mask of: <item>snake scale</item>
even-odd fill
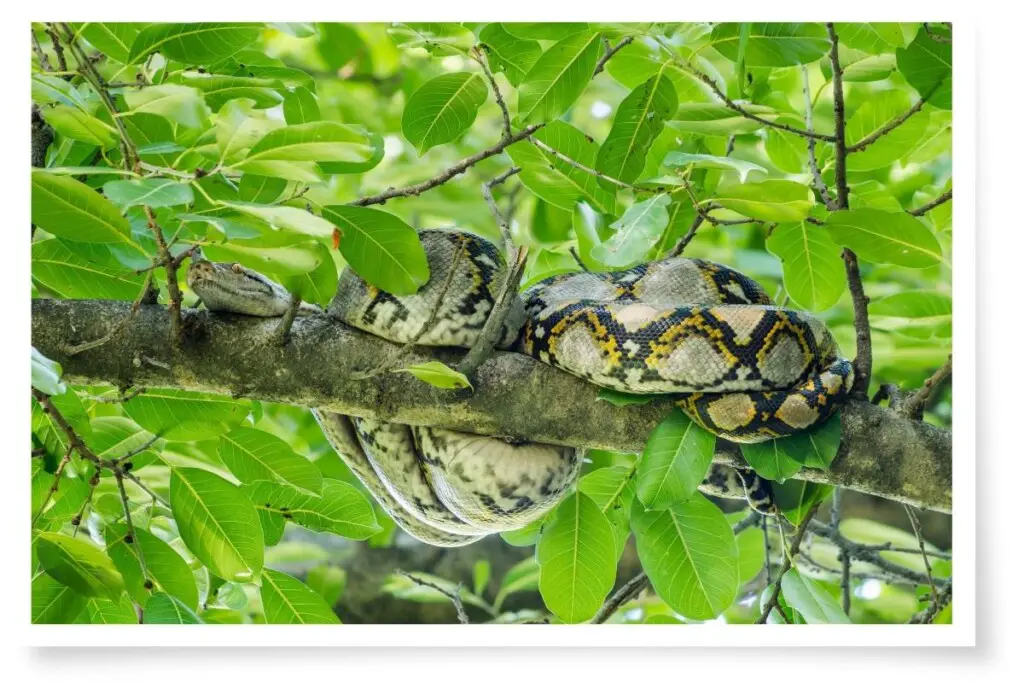
[[[587,272],[553,276],[531,286],[513,304],[505,319],[499,343],[603,387],[634,394],[679,394],[676,405],[709,431],[732,441],[757,442],[809,428],[827,419],[852,386],[853,371],[824,324],[806,313],[774,307],[758,283],[731,268],[701,260],[676,257],[612,273]],[[513,443],[501,438],[348,416],[323,410],[313,411],[329,442],[382,507],[411,536],[435,546],[462,546],[495,532],[520,528],[548,512],[574,484],[583,463],[582,449],[539,443]],[[348,267],[340,275],[337,293],[326,313],[341,322],[397,343],[471,348],[487,321],[507,266],[495,245],[473,233],[451,230],[426,230],[419,232],[431,272],[428,282],[413,295],[395,296],[368,283]],[[291,297],[281,285],[239,264],[215,263],[196,257],[190,265],[186,282],[211,311],[269,317],[285,315]],[[761,512],[773,510],[769,484],[750,471],[714,464],[700,487],[707,494],[744,499]],[[324,314],[320,308],[303,302],[299,314]]]

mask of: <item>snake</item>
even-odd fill
[[[673,257],[614,272],[578,272],[552,276],[535,283],[513,299],[495,346],[527,355],[600,387],[630,394],[667,394],[697,424],[721,438],[742,443],[756,443],[812,428],[828,419],[852,388],[854,374],[824,322],[804,312],[775,306],[758,282],[729,267],[699,259]],[[329,443],[384,511],[413,538],[442,548],[466,545],[494,533],[519,529],[547,515],[575,485],[585,459],[585,449],[357,417],[317,408],[312,411]],[[494,243],[469,231],[433,228],[417,233],[427,258],[430,279],[413,294],[395,295],[370,283],[348,265],[339,276],[337,292],[326,310],[302,301],[297,315],[322,315],[398,344],[471,348],[483,332],[508,269],[506,261]],[[292,306],[292,295],[279,283],[237,263],[215,263],[195,254],[187,271],[187,285],[211,312],[266,317],[283,317]],[[775,511],[770,484],[751,470],[714,463],[698,488],[706,494],[744,500],[764,515]]]

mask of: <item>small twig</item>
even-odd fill
[[[154,492],[148,487],[134,474],[128,471],[122,470],[122,476],[132,482],[148,495],[150,496],[154,503],[158,502],[166,508],[170,508],[170,503]]]
[[[495,97],[496,102],[500,108],[503,119],[503,140],[512,137],[511,117],[496,80],[489,66],[487,58],[478,47],[474,47],[470,53],[471,58],[479,64],[488,80]]]
[[[920,389],[910,394],[904,402],[901,411],[904,415],[913,419],[921,419],[924,410],[932,399],[935,391],[941,385],[952,375],[952,354],[948,355],[947,361],[934,372],[924,383]]]
[[[932,623],[935,618],[949,603],[952,596],[952,582],[942,588],[938,595],[929,607],[914,615],[908,623],[913,624]]]
[[[870,299],[865,295],[856,254],[848,248],[843,248],[842,255],[846,270],[848,285],[853,302],[855,332],[857,353],[854,362],[855,378],[851,396],[865,400],[870,383],[872,366],[872,347],[868,314],[868,304]]]
[[[618,187],[635,191],[640,189],[630,184],[604,174],[573,159],[534,137],[530,137],[529,141],[539,149],[553,156],[559,160],[575,168]]]
[[[772,583],[771,560],[771,545],[768,527],[768,517],[764,514],[760,522],[762,532],[764,548],[764,562],[765,580],[767,585]]]
[[[680,257],[685,249],[695,236],[698,229],[705,219],[705,214],[698,212],[688,231],[679,241],[668,254],[669,257]]]
[[[895,551],[908,551],[904,548],[889,548],[883,544],[879,546],[871,546],[857,543],[848,539],[829,525],[814,520],[809,527],[810,532],[815,535],[827,539],[838,547],[847,551],[851,559],[860,560],[872,564],[887,573],[910,583],[923,585],[928,583],[927,577],[915,571],[890,561],[881,556],[880,552]],[[942,579],[934,579],[936,584],[945,583]],[[912,548],[911,552],[917,554],[920,550]]]
[[[461,590],[461,583],[456,588],[456,592],[452,592],[429,581],[421,579],[408,572],[401,570],[397,570],[397,573],[406,577],[414,583],[435,590],[450,599],[456,610],[458,620],[460,624],[469,624],[470,622],[464,607],[462,599],[458,592]]]
[[[367,206],[377,204],[383,204],[392,198],[417,196],[422,193],[439,186],[445,183],[481,161],[501,153],[509,146],[515,143],[528,138],[545,124],[541,123],[531,125],[492,146],[473,155],[446,169],[434,177],[422,182],[402,188],[391,188],[378,194],[361,198],[348,204],[354,206]]]
[[[917,217],[921,216],[940,205],[952,199],[952,188],[939,196],[935,199],[916,209],[906,211],[910,214]]]
[[[48,58],[40,42],[39,41],[34,28],[31,30],[32,40],[32,46],[38,60],[40,68],[43,72],[48,72],[53,70]]]
[[[620,607],[636,598],[642,592],[651,585],[649,577],[643,572],[641,572],[628,581],[605,602],[589,623],[594,624],[605,623]]]
[[[160,260],[165,267],[169,299],[167,307],[171,317],[171,340],[172,348],[177,348],[181,345],[183,334],[181,311],[182,294],[178,282],[177,272],[178,266],[170,253],[162,231],[156,220],[155,214],[149,205],[142,205],[147,218],[147,224],[156,241]]]
[[[124,542],[136,550],[144,582],[144,586],[147,590],[153,586],[149,574],[142,549],[138,542],[138,538],[135,532],[134,525],[130,515],[130,505],[124,484],[124,475],[120,468],[115,468],[114,473],[124,511],[126,524],[128,529],[128,535],[124,538]]]
[[[812,138],[807,138],[808,158],[808,165],[812,178],[812,185],[829,211],[833,211],[837,208],[822,177],[821,171],[818,165],[816,155],[816,141]],[[805,102],[805,123],[808,130],[813,130],[813,108],[810,91],[808,71],[805,64],[802,68],[803,80],[803,90]]]
[[[735,536],[749,528],[759,524],[765,517],[765,516],[754,510],[750,510],[747,516],[742,520],[731,527]]]
[[[110,459],[111,464],[119,465],[139,454],[149,449],[152,445],[158,441],[161,437],[154,435],[144,443],[128,452],[123,455]]]
[[[89,490],[86,498],[76,515],[72,518],[71,523],[73,527],[72,537],[76,537],[78,532],[85,517],[86,512],[90,505],[96,489],[100,480],[100,468],[96,465],[93,474],[89,481]]]
[[[498,207],[492,192],[493,188],[519,172],[519,167],[514,167],[482,185],[482,193],[497,223],[503,239],[506,264],[506,272],[500,288],[494,298],[494,303],[486,321],[477,338],[458,366],[458,371],[467,377],[471,376],[492,353],[502,334],[506,317],[516,297],[525,266],[526,247],[517,248],[512,239],[508,224]]]
[[[937,604],[938,596],[938,591],[935,584],[931,566],[926,549],[920,522],[914,510],[908,504],[902,504],[910,521],[911,526],[918,543],[921,555],[925,568],[926,574],[931,591],[931,597],[933,605]]]
[[[275,344],[282,346],[288,342],[290,335],[290,331],[302,302],[301,298],[298,294],[292,293],[289,307],[275,330],[272,340]]]
[[[619,51],[634,41],[634,36],[628,36],[621,39],[615,46],[611,46],[605,39],[605,51],[597,63],[592,76],[596,76],[603,71],[607,62]]]
[[[61,72],[67,72],[68,68],[64,52],[59,39],[55,28],[51,25],[47,25],[46,31],[50,38],[58,63],[58,67]]]
[[[756,623],[761,624],[766,623],[772,609],[779,607],[778,599],[780,594],[782,577],[792,566],[792,562],[800,554],[800,544],[820,505],[820,501],[810,509],[798,528],[785,559],[780,569],[778,578],[774,583],[769,599]],[[784,542],[785,538],[783,536],[783,546],[785,549]]]
[[[843,70],[839,57],[839,40],[836,34],[833,23],[827,22],[826,27],[831,43],[829,56],[833,73],[833,85],[834,105],[833,109],[835,125],[835,168],[836,198],[835,204],[837,209],[847,209],[849,205],[848,201],[849,189],[847,184],[846,165],[847,150],[845,137],[846,133],[845,106],[843,87]]]
[[[576,247],[574,246],[569,247],[569,252],[583,272],[590,272],[588,268],[582,259]]]
[[[841,564],[841,579],[840,583],[841,589],[842,607],[845,614],[849,615],[851,604],[851,579],[850,575],[851,563],[848,551],[844,548],[840,548],[839,557]],[[830,521],[830,526],[838,535],[841,518],[842,489],[836,488],[833,492]]]

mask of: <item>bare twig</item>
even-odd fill
[[[142,205],[147,218],[147,225],[156,240],[159,258],[165,267],[169,298],[168,305],[168,310],[171,316],[171,338],[172,348],[179,348],[182,341],[183,333],[181,319],[181,310],[182,294],[178,282],[177,272],[178,266],[170,253],[161,228],[157,222],[152,208],[148,205]]]
[[[837,208],[822,177],[821,171],[818,165],[816,155],[816,141],[812,138],[807,138],[808,158],[808,166],[811,173],[813,186],[828,210],[833,211]],[[802,67],[803,81],[803,90],[805,102],[805,122],[808,130],[813,130],[813,108],[810,91],[808,72],[806,64]]]
[[[489,66],[487,58],[478,47],[474,47],[470,53],[471,58],[479,64],[488,80],[495,97],[496,102],[500,108],[503,120],[503,139],[511,138],[512,134],[511,119],[508,109],[496,80]]]
[[[881,552],[896,551],[907,552],[906,548],[891,548],[884,544],[877,546],[866,545],[857,543],[848,539],[837,530],[833,530],[830,525],[824,524],[816,520],[811,523],[809,530],[813,535],[828,539],[841,550],[845,549],[852,560],[860,560],[874,565],[892,576],[903,579],[910,583],[923,585],[928,583],[928,578],[920,573],[882,557]],[[945,581],[940,579],[933,579],[935,583],[944,585]],[[919,553],[919,549],[914,549],[910,552]]]
[[[932,399],[934,391],[950,377],[952,372],[952,354],[950,354],[945,363],[936,370],[924,383],[920,389],[910,394],[904,402],[901,411],[904,415],[913,419],[921,419],[924,410]]]
[[[124,474],[118,467],[114,472],[115,477],[123,507],[128,532],[127,536],[123,539],[126,545],[130,545],[136,552],[139,562],[143,578],[144,586],[147,590],[153,587],[144,557],[142,549],[138,542],[138,538],[135,532],[134,525],[130,513],[130,505],[124,484]]]
[[[289,307],[275,331],[273,337],[273,343],[280,345],[284,345],[288,342],[291,329],[302,301],[300,295],[292,293]]]
[[[946,606],[950,602],[952,595],[952,583],[949,583],[940,590],[938,595],[926,609],[914,615],[908,623],[913,624],[931,623]]]
[[[931,593],[931,598],[934,606],[938,600],[938,592],[935,584],[931,566],[926,550],[920,522],[913,508],[905,504],[903,506],[910,521],[911,526],[919,546],[927,577]]]
[[[58,64],[58,69],[62,72],[68,71],[68,68],[64,52],[62,47],[55,27],[51,25],[47,25],[46,31],[51,40]]]
[[[454,593],[434,583],[420,578],[408,572],[398,569],[397,573],[407,578],[418,585],[430,588],[449,598],[455,608],[457,615],[460,624],[469,624],[470,622],[464,607],[462,599],[459,593],[461,589],[461,585],[457,586]]]
[[[848,153],[856,153],[864,150],[871,144],[892,131],[904,123],[912,116],[921,110],[927,101],[944,83],[944,79],[940,79],[932,88],[905,113],[895,118],[877,130],[847,148]]]
[[[643,572],[641,572],[628,581],[605,602],[595,616],[591,619],[590,623],[595,624],[605,623],[620,607],[634,599],[642,592],[651,585],[649,577]]]
[[[589,269],[584,262],[575,246],[571,246],[569,249],[569,252],[583,272],[589,272]]]
[[[106,334],[94,340],[67,347],[64,352],[72,356],[80,353],[100,346],[107,343],[116,337],[128,324],[138,311],[141,306],[152,294],[152,275],[150,272],[145,279],[139,294],[137,296],[128,315],[123,318]]]
[[[855,332],[857,353],[854,361],[855,379],[851,395],[856,398],[865,399],[870,384],[872,364],[872,347],[867,307],[870,299],[865,295],[856,254],[848,248],[843,248],[842,255],[846,270],[848,285],[853,303]]]
[[[940,205],[952,199],[952,188],[939,196],[935,199],[916,209],[908,210],[907,213],[914,216],[921,216]]]
[[[841,563],[841,579],[840,583],[841,589],[842,607],[845,614],[849,615],[851,604],[851,579],[850,575],[851,563],[848,549],[840,548],[839,559]],[[838,488],[833,490],[830,523],[830,528],[838,535],[839,526],[841,519],[842,489]]]
[[[34,50],[39,63],[40,69],[45,72],[52,71],[52,66],[50,65],[48,57],[39,41],[34,28],[31,31],[33,52]]]
[[[150,448],[153,444],[157,442],[161,437],[154,435],[144,443],[121,456],[110,459],[111,464],[119,465]]]
[[[604,44],[606,50],[597,63],[592,76],[596,76],[603,71],[607,62],[619,51],[634,41],[634,36],[627,36],[620,40],[615,46],[611,46],[606,40]]]
[[[530,137],[529,141],[539,149],[570,165],[575,168],[618,187],[626,189],[637,190],[635,186],[604,174],[573,159],[534,137]]]
[[[72,537],[76,537],[86,512],[90,505],[96,489],[100,480],[100,468],[96,465],[93,475],[89,481],[89,490],[86,498],[76,515],[72,518],[71,523],[73,527]]]
[[[528,138],[545,124],[533,124],[492,146],[473,155],[446,169],[434,177],[422,182],[402,188],[391,188],[378,194],[358,199],[349,204],[355,206],[367,206],[377,204],[383,204],[392,198],[417,196],[422,193],[439,186],[445,183],[481,161],[501,153],[509,146],[515,143]]]
[[[766,623],[772,609],[779,608],[778,600],[781,589],[782,578],[791,567],[793,560],[800,554],[800,544],[820,505],[819,501],[807,513],[797,530],[784,561],[780,569],[778,578],[774,583],[769,599],[756,623],[761,624]]]
[[[470,377],[492,353],[501,336],[507,315],[518,293],[518,287],[524,271],[527,251],[525,247],[516,247],[512,239],[508,224],[498,207],[492,192],[493,188],[519,172],[519,167],[513,167],[492,180],[483,184],[482,193],[498,225],[503,239],[506,264],[505,278],[495,296],[493,306],[479,335],[460,363],[458,369],[464,376]]]
[[[668,254],[669,257],[680,257],[685,249],[695,236],[698,229],[705,219],[705,214],[698,212],[688,231],[679,241]]]

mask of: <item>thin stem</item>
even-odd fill
[[[632,185],[606,175],[571,158],[548,145],[533,137],[529,137],[529,141],[541,150],[568,164],[573,167],[616,186],[622,188],[636,191],[640,189]]]
[[[906,211],[910,214],[917,217],[921,216],[940,205],[952,199],[952,189],[950,189],[937,197],[937,198],[916,209]]]
[[[935,584],[931,566],[926,550],[921,527],[920,522],[914,510],[909,505],[905,504],[903,506],[910,521],[911,526],[919,546],[931,592],[931,596],[933,605],[937,603],[938,597],[938,591]]]
[[[695,236],[698,229],[705,219],[705,214],[698,212],[688,231],[679,241],[668,254],[669,257],[680,257],[685,249]]]
[[[612,46],[605,40],[605,52],[596,64],[593,76],[597,75],[603,71],[607,62],[619,51],[635,40],[634,36],[627,36],[620,40],[615,46]]]
[[[479,64],[488,80],[495,97],[496,102],[500,108],[503,120],[503,139],[511,138],[512,134],[511,118],[508,109],[496,80],[489,66],[487,59],[478,47],[474,47],[470,53],[471,58]]]
[[[945,363],[936,370],[924,383],[920,389],[910,394],[903,403],[901,413],[913,419],[921,419],[924,410],[930,402],[936,389],[940,386],[952,375],[952,354],[949,354]]]
[[[398,569],[398,574],[402,575],[418,585],[430,588],[449,598],[455,608],[458,620],[460,624],[469,624],[470,622],[464,607],[460,593],[461,589],[461,584],[456,587],[456,591],[452,592],[432,582],[421,579],[410,573]]]
[[[807,138],[808,158],[808,166],[811,173],[813,186],[828,210],[833,211],[837,208],[822,177],[821,171],[818,165],[816,155],[816,141],[812,138]],[[805,64],[802,68],[803,82],[803,90],[805,101],[805,121],[808,130],[813,130],[813,106],[811,100],[808,71]]]
[[[847,148],[848,153],[854,153],[862,151],[870,145],[885,135],[897,128],[922,109],[927,100],[943,85],[945,79],[940,79],[932,88],[905,113],[895,118],[877,130]]]
[[[169,297],[168,308],[171,318],[171,341],[173,349],[181,346],[183,332],[182,328],[181,309],[182,293],[179,287],[177,273],[178,266],[170,253],[161,228],[158,224],[152,208],[148,205],[142,205],[147,218],[147,225],[156,240],[159,258],[165,267]]]
[[[131,545],[133,549],[137,551],[137,555],[141,569],[144,585],[148,589],[152,584],[147,567],[142,549],[138,542],[138,539],[130,513],[130,505],[124,484],[124,474],[119,468],[114,470],[115,479],[118,487],[124,511],[126,524],[128,529],[128,534],[124,540],[126,544]]]
[[[820,505],[820,501],[810,509],[798,528],[781,567],[778,579],[774,582],[772,591],[768,601],[756,623],[761,624],[766,623],[771,610],[779,607],[778,599],[781,589],[781,579],[792,566],[793,560],[800,554],[800,544]]]
[[[590,624],[597,624],[605,623],[620,607],[636,598],[647,588],[651,585],[649,577],[643,572],[641,572],[628,581],[605,602],[595,616],[591,619]]]

